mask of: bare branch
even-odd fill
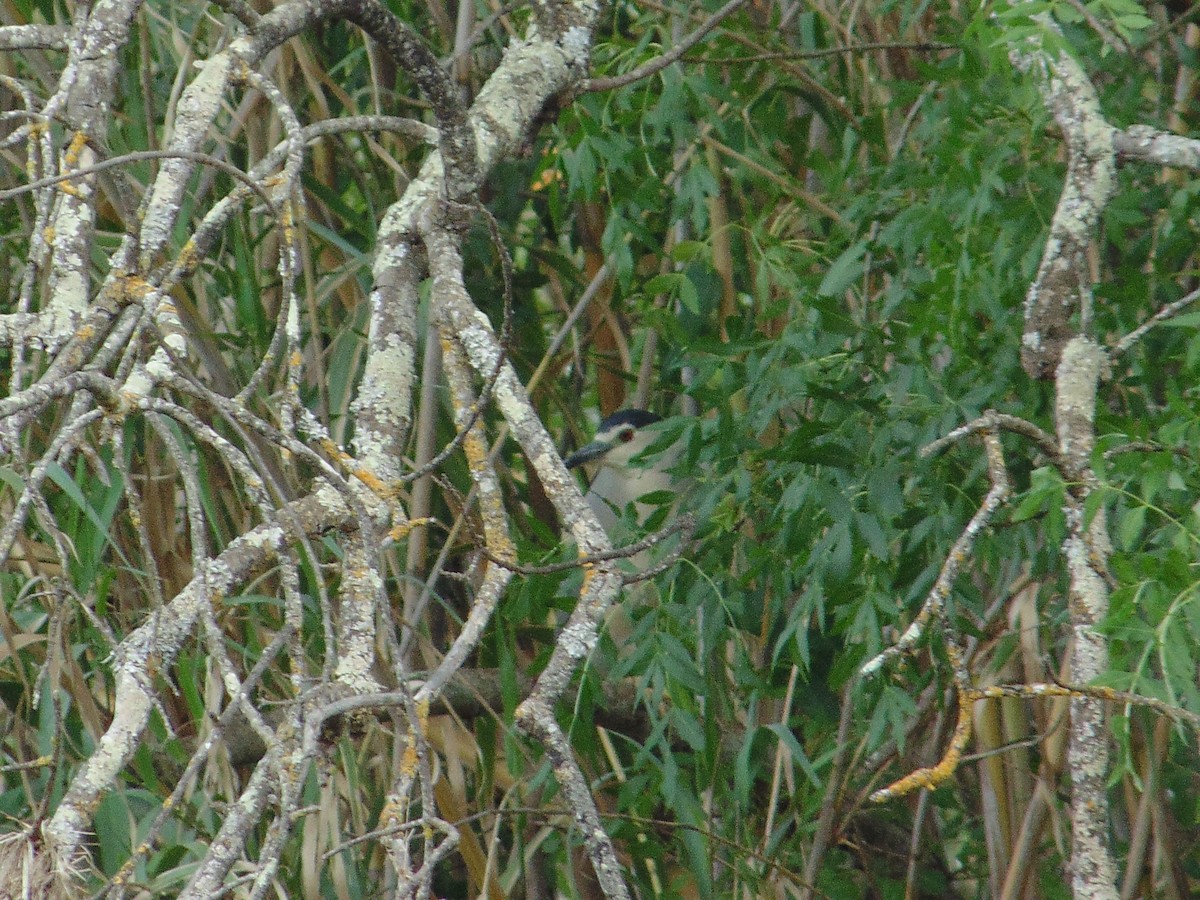
[[[1061,50],[1052,59],[1037,45],[1015,45],[1009,54],[1016,69],[1034,76],[1067,142],[1068,164],[1063,190],[1052,221],[1038,273],[1028,290],[1025,302],[1025,331],[1022,342],[1022,364],[1031,377],[1047,379],[1053,376],[1062,348],[1072,334],[1071,315],[1077,313],[1087,328],[1091,320],[1091,281],[1085,253],[1113,188],[1115,176],[1113,141],[1114,129],[1103,118],[1095,89],[1076,60]],[[1057,29],[1046,17],[1038,18],[1047,29]]]
[[[0,27],[0,52],[42,49],[63,50],[67,48],[68,29],[60,26],[33,24]]]
[[[878,654],[859,668],[863,676],[872,676],[888,661],[912,649],[921,638],[928,624],[933,621],[943,622],[945,605],[961,567],[968,559],[977,538],[1012,491],[998,438],[993,431],[983,431],[982,435],[988,460],[988,471],[992,486],[980,506],[954,543],[933,586],[916,618],[896,643]]]
[[[890,785],[871,794],[871,801],[882,802],[900,797],[919,789],[934,790],[953,776],[971,736],[972,730],[970,710],[973,704],[979,701],[1004,698],[1039,699],[1062,697],[1146,707],[1180,722],[1185,722],[1200,732],[1200,715],[1180,707],[1138,694],[1116,690],[1102,686],[1051,684],[1040,683],[1024,685],[997,685],[981,688],[968,688],[960,690],[957,695],[959,714],[954,734],[941,760],[934,766],[917,770]]]
[[[609,561],[585,569],[582,593],[532,694],[516,710],[516,726],[544,745],[556,777],[571,802],[598,878],[608,897],[629,897],[611,842],[602,827],[595,801],[553,713],[553,705],[562,694],[578,666],[595,646],[603,619],[619,591],[622,580]],[[586,553],[604,553],[612,546],[581,495],[510,365],[505,362],[496,386],[495,401],[546,489],[562,521],[572,532],[578,546]],[[433,293],[443,328],[456,335],[472,368],[480,375],[490,374],[502,352],[485,316],[473,307],[462,283],[462,263],[457,242],[445,228],[433,227],[423,233],[433,279]]]
[[[622,75],[595,79],[587,79],[579,85],[579,92],[597,92],[619,88],[653,75],[675,62],[709,34],[722,21],[743,5],[747,0],[729,0],[726,4],[714,13],[700,26],[681,40],[669,51]]]
[[[921,457],[929,457],[941,452],[954,443],[970,435],[1001,430],[1019,434],[1034,442],[1042,453],[1058,466],[1060,456],[1058,446],[1055,438],[1032,423],[1018,417],[987,409],[984,414],[975,420],[956,429],[923,447],[920,451]]]
[[[268,205],[273,206],[273,201],[270,195],[260,183],[238,168],[219,158],[204,153],[176,151],[148,151],[136,151],[105,159],[70,172],[47,177],[4,191],[0,191],[0,202],[10,200],[20,195],[36,191],[49,186],[66,182],[130,163],[153,159],[178,158],[187,159],[217,168],[240,182],[263,199]]]
[[[1112,353],[1117,354],[1126,352],[1154,327],[1170,319],[1187,307],[1200,299],[1200,288],[1159,309],[1147,320],[1112,345]]]
[[[375,38],[416,81],[431,104],[438,122],[443,163],[451,199],[464,199],[478,179],[475,142],[453,83],[432,52],[407,24],[376,0],[347,0],[344,15]]]

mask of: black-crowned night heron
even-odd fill
[[[649,461],[636,459],[662,436],[654,425],[662,420],[659,415],[640,409],[622,409],[605,418],[600,424],[594,439],[565,460],[568,469],[583,466],[590,476],[590,485],[585,498],[610,536],[620,538],[621,515],[631,502],[635,504],[637,523],[642,524],[657,507],[637,501],[652,492],[677,490],[676,482],[669,471],[678,455],[678,448],[673,446]]]
[[[640,502],[641,498],[655,492],[669,491],[673,502],[681,486],[669,471],[679,455],[680,445],[672,445],[661,453],[639,459],[662,435],[656,424],[662,421],[660,416],[641,409],[622,409],[603,419],[593,440],[565,460],[567,468],[585,467],[591,480],[585,499],[614,543],[620,545],[644,536],[643,525],[658,506]],[[606,628],[624,656],[631,652],[630,637],[633,630],[633,609],[650,606],[657,595],[654,584],[646,581],[627,589],[621,602],[613,607],[606,619]],[[651,564],[654,551],[643,550],[632,555],[627,562],[637,571],[645,571]],[[633,522],[624,515],[631,503],[637,520]]]

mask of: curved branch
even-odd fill
[[[1029,288],[1024,303],[1025,329],[1022,341],[1022,365],[1031,378],[1052,379],[1063,348],[1073,333],[1072,314],[1078,312],[1083,328],[1090,326],[1091,280],[1085,255],[1113,189],[1115,175],[1114,128],[1103,118],[1097,93],[1079,63],[1062,50],[1052,56],[1039,45],[1021,44],[1010,52],[1015,68],[1034,75],[1046,103],[1065,137],[1068,151],[1067,173],[1037,274]]]
[[[468,125],[463,103],[450,79],[433,53],[411,28],[376,0],[349,0],[344,16],[361,27],[385,48],[401,67],[412,76],[431,104],[440,129],[440,145],[451,197],[458,200],[476,179],[478,163],[474,137]]]

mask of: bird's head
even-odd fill
[[[568,469],[583,465],[621,469],[627,467],[633,459],[650,447],[659,436],[658,430],[649,427],[662,420],[659,415],[640,409],[622,409],[605,418],[600,424],[594,439],[566,459],[565,464]]]

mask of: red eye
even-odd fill
[[[632,440],[634,436],[634,429],[628,428],[620,432],[619,437],[622,443],[626,443]]]

